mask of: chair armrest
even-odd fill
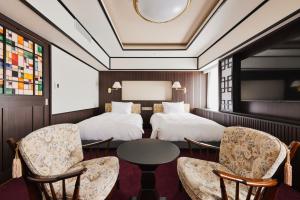
[[[84,173],[87,169],[86,168],[82,168],[82,169],[72,171],[72,172],[57,175],[49,176],[40,176],[36,175],[32,176],[27,176],[26,178],[31,181],[39,183],[50,183],[59,181],[70,178],[79,176]]]
[[[82,148],[85,148],[93,146],[100,144],[107,143],[109,146],[110,143],[113,139],[113,137],[110,138],[106,140],[101,140],[87,144],[82,145]]]
[[[272,187],[277,185],[277,180],[275,179],[259,179],[247,178],[235,175],[225,172],[218,170],[213,170],[213,173],[220,177],[221,178],[236,182],[242,183],[249,186],[258,187]]]
[[[299,148],[300,150],[300,142],[298,141],[292,141],[289,146],[290,152],[290,158],[291,160],[295,157],[296,153],[298,150]]]
[[[201,142],[200,142],[186,138],[183,138],[190,144],[194,144],[200,147],[203,147],[212,149],[216,150],[220,150],[220,147],[219,147],[212,145]]]

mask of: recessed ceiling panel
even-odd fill
[[[152,49],[163,48],[170,49],[174,48],[176,49],[180,48],[185,49],[194,36],[200,28],[203,23],[217,4],[218,4],[219,0],[191,0],[188,6],[184,12],[173,20],[165,23],[153,23],[142,18],[136,11],[134,7],[134,0],[102,0],[102,2],[110,19],[119,39],[124,47],[122,48],[134,49],[147,48]]]

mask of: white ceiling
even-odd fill
[[[133,70],[146,69],[165,70],[194,70],[201,67],[219,57],[225,52],[237,46],[260,31],[265,30],[269,26],[300,8],[300,0],[289,0],[288,2],[280,0],[272,0],[268,1],[260,0],[221,0],[206,19],[200,27],[199,32],[187,49],[181,50],[170,50],[162,49],[148,50],[124,49],[120,44],[116,34],[118,28],[110,26],[110,16],[106,16],[101,0],[49,0],[45,1],[37,0],[23,0],[27,3],[17,0],[0,0],[0,12],[16,21],[79,58],[83,60],[97,69],[101,70],[106,69],[102,66],[110,67],[112,69]],[[76,29],[74,17],[84,26],[80,32]],[[117,0],[127,4],[132,4],[132,0]],[[123,62],[119,62],[122,60],[114,57],[121,57]],[[206,1],[204,0],[191,0],[194,1]],[[128,57],[128,62],[123,61]],[[164,64],[160,65],[163,59]],[[84,32],[84,28],[89,32]]]
[[[191,1],[185,11],[180,16],[173,20],[166,23],[153,23],[146,20],[139,16],[135,10],[132,0],[103,0],[102,4],[112,23],[113,28],[114,28],[119,39],[124,48],[157,49],[164,48],[179,49],[177,48],[185,49],[187,45],[198,31],[197,31],[210,14],[213,9],[217,6],[218,2],[222,3],[218,0],[211,0]]]
[[[100,5],[101,1],[99,0],[89,0],[89,3],[83,0],[61,0],[94,37],[108,53],[112,57],[196,57],[216,41],[244,17],[264,0],[228,0],[223,3],[187,50],[177,50],[169,51],[165,50],[159,51],[146,50],[148,51],[123,50],[120,45],[115,34],[114,33],[104,12]],[[130,3],[131,3],[131,0],[122,0]],[[51,13],[51,10],[47,11]]]

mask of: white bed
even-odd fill
[[[142,118],[140,114],[140,104],[133,104],[133,113],[127,114],[123,114],[110,112],[111,110],[111,104],[105,104],[105,108],[106,112],[97,116],[90,118],[78,123],[82,140],[104,140],[113,137],[117,141],[127,141],[142,138],[142,134],[144,133],[143,128],[143,122]]]
[[[153,109],[154,113],[151,118],[150,122],[152,126],[152,131],[151,138],[162,139],[160,140],[177,141],[184,141],[185,137],[193,140],[207,142],[211,142],[220,141],[222,137],[225,127],[211,120],[197,116],[188,112],[189,110],[189,105],[185,103],[185,108],[186,112],[182,113],[163,113],[161,104],[155,104]]]

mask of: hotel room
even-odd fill
[[[146,200],[168,199],[173,200],[295,200],[300,198],[300,0],[65,0],[0,0],[0,199],[7,200],[71,199],[76,200],[123,200],[127,199]]]

